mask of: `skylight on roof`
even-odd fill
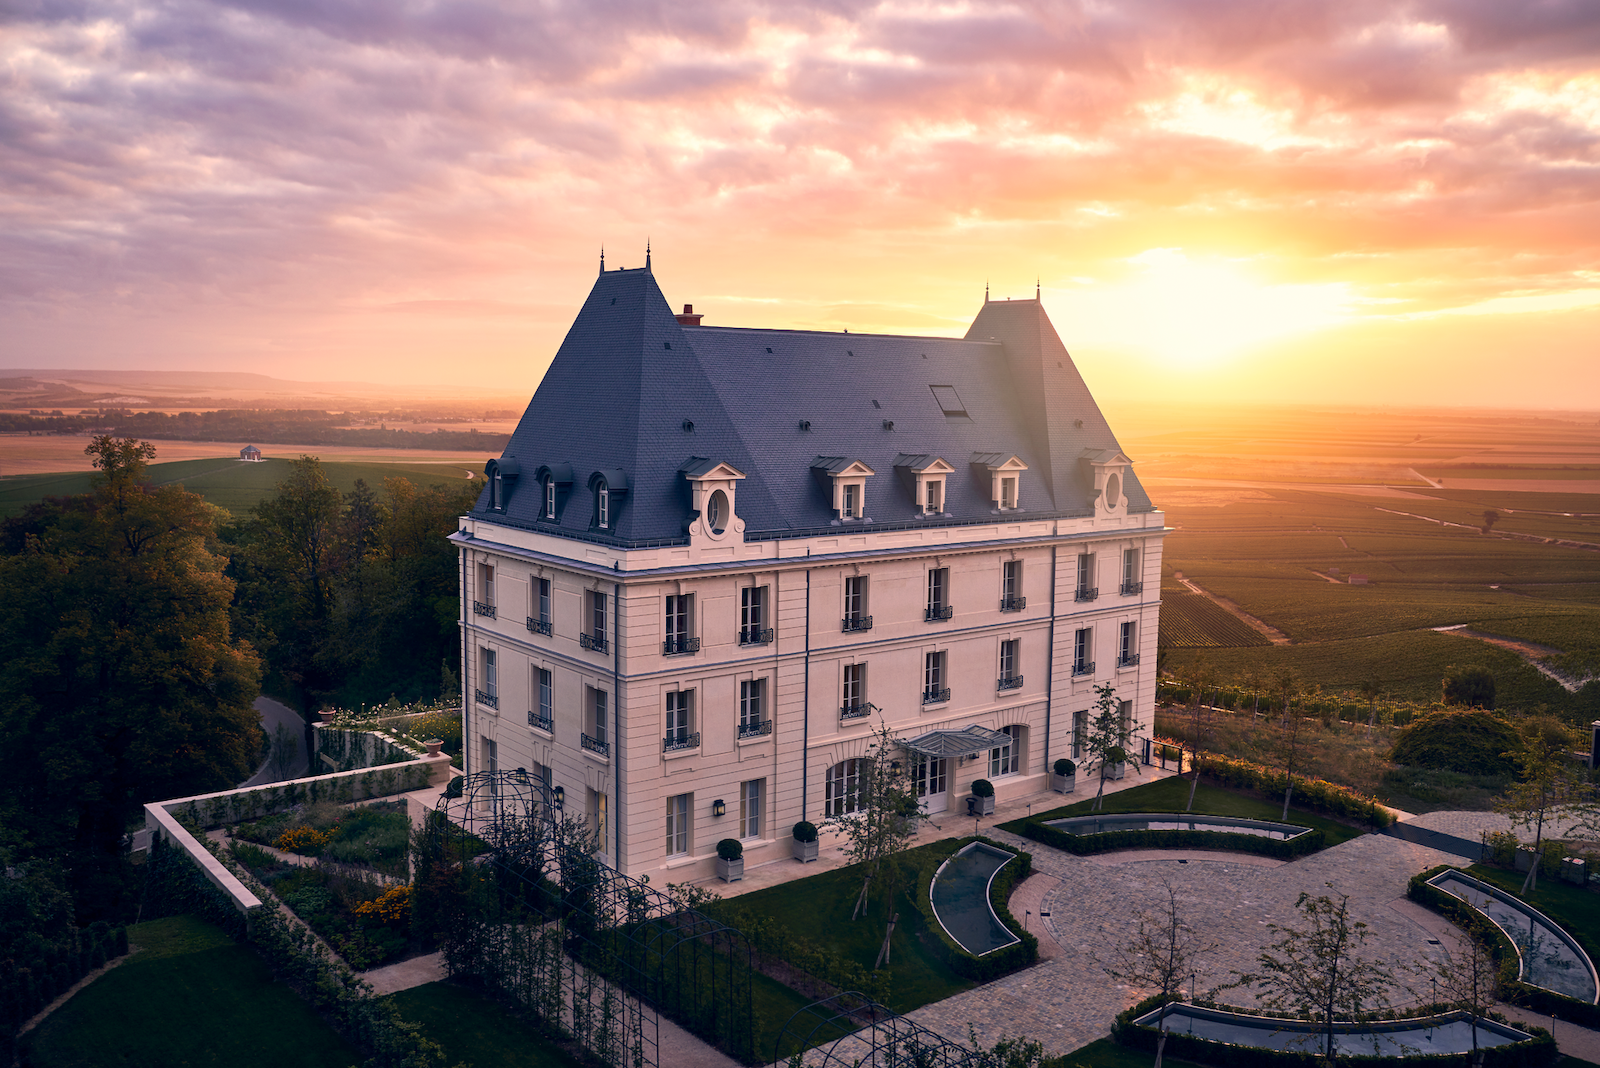
[[[930,389],[939,404],[944,415],[948,417],[969,417],[965,406],[954,387],[949,385],[931,385]]]

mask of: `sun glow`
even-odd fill
[[[1046,303],[1060,308],[1058,328],[1078,344],[1141,352],[1173,367],[1195,368],[1216,365],[1269,341],[1328,328],[1350,318],[1349,307],[1357,300],[1346,284],[1263,283],[1243,268],[1228,260],[1193,260],[1181,249],[1156,247],[1127,259],[1131,274],[1116,281],[1097,281],[1052,291]]]

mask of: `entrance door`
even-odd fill
[[[916,793],[923,812],[930,815],[945,811],[948,806],[947,775],[947,759],[931,760],[921,758],[914,765],[913,776]]]

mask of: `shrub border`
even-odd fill
[[[1164,1056],[1236,1068],[1321,1068],[1326,1063],[1320,1053],[1283,1051],[1202,1039],[1181,1031],[1168,1030]],[[1479,1049],[1483,1068],[1545,1068],[1559,1056],[1555,1040],[1546,1029],[1520,1024],[1514,1026],[1533,1035],[1532,1041]],[[1110,1031],[1117,1044],[1153,1053],[1160,1037],[1155,1029],[1134,1024],[1133,1020],[1158,1007],[1164,998],[1159,993],[1141,1001],[1117,1016]],[[1471,1068],[1474,1053],[1455,1054],[1422,1054],[1405,1057],[1384,1057],[1368,1055],[1340,1055],[1337,1062],[1351,1068],[1392,1068],[1397,1065],[1424,1065],[1430,1068]],[[1242,1012],[1236,1006],[1227,1011]]]
[[[1048,825],[1046,819],[1062,818],[1046,814],[1011,823],[1008,827],[1025,837],[1074,855],[1089,855],[1124,849],[1194,849],[1249,853],[1288,860],[1324,849],[1327,834],[1319,828],[1310,828],[1306,833],[1287,840],[1272,839],[1242,833],[1182,830],[1139,830],[1111,831],[1085,835],[1072,834]]]
[[[914,901],[928,928],[943,946],[947,964],[960,976],[983,984],[1034,964],[1038,958],[1038,940],[1019,923],[1009,909],[1009,898],[1015,887],[1032,873],[1032,854],[1013,845],[982,836],[968,836],[957,840],[951,858],[968,844],[981,843],[1014,855],[1018,863],[1007,862],[989,883],[990,905],[998,919],[1019,936],[1019,941],[980,957],[972,954],[953,940],[935,915],[931,901],[931,883],[940,865],[934,865],[920,874]]]
[[[1455,896],[1428,884],[1427,880],[1449,869],[1470,876],[1470,872],[1455,864],[1441,864],[1414,875],[1409,882],[1407,892],[1408,899],[1444,917],[1491,953],[1498,965],[1498,980],[1504,998],[1541,1013],[1551,1015],[1591,1029],[1600,1028],[1600,1007],[1522,982],[1517,976],[1519,954],[1503,931],[1478,910]],[[1563,931],[1581,945],[1585,942],[1562,925]]]

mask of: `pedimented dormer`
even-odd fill
[[[703,539],[719,543],[728,539],[742,540],[746,522],[737,515],[736,504],[737,483],[747,476],[726,462],[694,457],[679,469],[691,486],[694,515],[689,524],[689,532],[692,542]]]
[[[824,457],[818,456],[811,465],[812,474],[830,490],[832,507],[836,521],[862,520],[866,514],[866,479],[876,474],[874,470],[862,461],[846,457]]]
[[[1127,498],[1125,488],[1128,474],[1133,461],[1118,449],[1088,451],[1082,459],[1091,472],[1094,513],[1097,517],[1124,517],[1127,513]]]
[[[973,453],[970,463],[976,468],[981,468],[989,477],[989,499],[999,511],[1012,511],[1020,508],[1021,474],[1028,470],[1028,465],[1014,454],[998,453]]]
[[[954,472],[954,467],[940,457],[923,454],[919,455],[900,454],[895,459],[894,464],[901,481],[911,492],[915,513],[922,515],[938,515],[947,513],[947,476]]]

